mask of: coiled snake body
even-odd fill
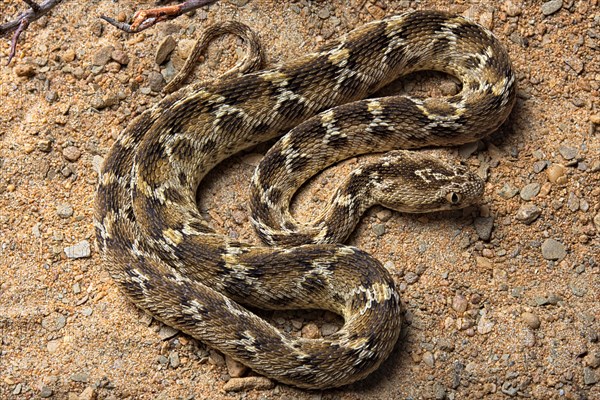
[[[515,80],[506,52],[490,32],[464,18],[438,12],[413,12],[370,23],[318,51],[273,69],[218,80],[209,84],[189,86],[169,96],[130,123],[108,153],[100,177],[95,212],[97,240],[109,272],[123,291],[138,305],[162,321],[241,361],[257,372],[289,384],[306,388],[338,387],[366,377],[388,357],[399,335],[401,323],[399,296],[391,276],[379,262],[357,248],[336,244],[350,233],[361,213],[375,203],[413,212],[462,207],[475,201],[484,189],[481,182],[461,166],[452,167],[435,160],[403,151],[392,152],[379,163],[363,167],[351,174],[322,217],[312,226],[299,225],[288,212],[289,201],[298,186],[324,166],[359,153],[436,145],[451,145],[474,141],[496,129],[508,116],[515,100]],[[253,219],[261,236],[276,247],[255,247],[233,240],[210,229],[197,210],[195,195],[200,181],[213,166],[233,154],[296,126],[267,154],[253,180]],[[328,338],[313,340],[290,337],[246,309],[244,305],[267,309],[327,309],[344,317],[344,326]],[[461,79],[462,92],[443,100],[399,97],[360,100],[402,75],[424,69],[444,71]]]

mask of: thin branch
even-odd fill
[[[10,32],[15,31],[12,38],[10,52],[6,66],[7,66],[15,55],[17,42],[22,32],[28,27],[30,23],[38,19],[49,12],[53,8],[63,0],[46,0],[39,4],[36,3],[32,0],[23,0],[31,8],[20,14],[13,20],[3,24],[0,24],[0,36]]]
[[[183,14],[209,4],[216,2],[217,0],[188,0],[183,3],[171,6],[167,6],[144,10],[137,11],[133,16],[131,24],[116,21],[112,18],[105,16],[101,16],[102,19],[121,30],[122,30],[128,33],[135,33],[146,29],[162,21],[173,19]]]
[[[6,65],[9,65],[14,56],[16,52],[16,48],[17,42],[22,32],[29,26],[30,22],[28,18],[23,18],[20,23],[18,27],[15,31],[11,40],[11,45],[7,63]]]

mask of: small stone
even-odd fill
[[[418,281],[419,277],[420,276],[411,271],[408,271],[404,276],[405,282],[406,280],[407,284],[412,284]]]
[[[121,65],[126,65],[128,64],[130,60],[128,55],[127,54],[127,53],[122,50],[115,50],[111,52],[111,59],[115,61]]]
[[[372,229],[376,236],[383,236],[385,233],[386,229],[385,224],[373,224]]]
[[[576,158],[578,154],[578,149],[576,148],[563,145],[561,145],[559,149],[559,151],[562,157],[566,160],[572,160]]]
[[[97,396],[96,393],[95,388],[92,386],[87,386],[81,393],[77,398],[79,400],[95,400]]]
[[[431,367],[434,367],[435,361],[434,355],[431,352],[427,351],[423,354],[422,359],[422,360],[427,366]]]
[[[463,158],[467,158],[471,156],[478,148],[479,142],[472,142],[461,145],[458,149],[459,156]]]
[[[598,114],[594,114],[590,115],[589,120],[595,125],[600,125],[600,113]]]
[[[527,225],[528,225],[535,221],[541,214],[541,209],[536,206],[537,205],[531,204],[523,204],[516,213],[515,218],[520,221]]]
[[[43,328],[51,332],[61,330],[66,324],[66,317],[60,313],[54,312],[49,315],[43,318],[41,323]]]
[[[167,325],[162,325],[159,330],[158,334],[161,340],[165,341],[170,339],[176,336],[179,332],[179,330],[173,328]]]
[[[53,394],[53,390],[49,387],[45,385],[44,384],[41,388],[40,393],[40,397],[43,398],[48,398],[52,396]]]
[[[159,45],[155,56],[155,60],[156,64],[161,65],[166,61],[167,61],[168,57],[178,44],[173,37],[170,35],[165,37]]]
[[[311,322],[302,327],[301,333],[302,337],[310,339],[315,339],[320,338],[320,332],[318,326],[314,323]]]
[[[533,169],[535,173],[539,173],[543,171],[548,165],[549,164],[548,161],[536,161],[533,166]]]
[[[532,183],[525,185],[520,191],[520,197],[524,200],[529,201],[535,197],[540,192],[541,186],[539,183]]]
[[[392,211],[388,209],[384,209],[376,213],[376,217],[382,222],[386,222],[390,219],[392,215]]]
[[[111,59],[111,56],[114,50],[114,47],[110,45],[101,48],[95,53],[94,54],[92,60],[92,64],[95,66],[103,66],[107,64]]]
[[[245,392],[251,390],[267,390],[271,389],[275,386],[273,382],[269,379],[264,377],[246,377],[244,378],[232,378],[224,384],[223,389],[227,392]]]
[[[61,218],[68,218],[72,216],[74,211],[73,212],[73,207],[68,204],[62,204],[57,207],[57,215]]]
[[[68,48],[62,53],[61,57],[62,61],[66,63],[74,61],[76,57],[76,53],[75,52],[72,48]]]
[[[67,161],[74,162],[78,160],[82,154],[80,149],[75,146],[68,146],[62,151],[63,156]]]
[[[588,367],[585,367],[583,372],[585,385],[592,385],[596,384],[599,380],[599,379],[595,371]]]
[[[515,187],[508,183],[505,183],[500,190],[498,190],[497,194],[501,197],[505,199],[509,199],[513,197],[517,194],[519,193],[519,189]]]
[[[48,153],[51,151],[52,145],[51,141],[46,139],[42,139],[38,141],[37,145],[37,149],[42,152],[47,153]]]
[[[522,313],[521,317],[525,323],[529,328],[534,329],[534,330],[539,328],[541,323],[539,317],[536,315],[532,313],[528,312],[523,312],[525,313]]]
[[[586,355],[583,360],[586,365],[594,369],[599,367],[600,365],[600,352],[594,352]]]
[[[153,71],[149,73],[148,78],[148,84],[151,90],[155,92],[160,92],[163,88],[165,85],[165,81],[163,76],[160,72]]]
[[[542,13],[546,16],[553,14],[561,9],[561,8],[563,4],[562,0],[552,0],[547,2],[546,2],[541,5],[541,9]]]
[[[64,248],[64,252],[67,257],[71,259],[88,258],[91,256],[91,249],[90,244],[86,239],[74,245]]]
[[[174,351],[173,351],[169,353],[169,365],[174,369],[178,368],[180,365],[181,364],[180,359],[178,352]]]
[[[593,221],[595,228],[597,232],[600,232],[600,213],[599,213],[594,216]]]
[[[566,172],[566,168],[564,165],[560,164],[551,164],[546,171],[547,176],[549,181],[553,183],[557,183],[562,184],[565,179]]]
[[[221,367],[226,365],[226,362],[224,356],[220,353],[215,350],[211,349],[210,351],[209,349],[209,363],[213,365],[219,366]]]
[[[556,260],[561,261],[566,255],[566,249],[564,245],[560,242],[554,239],[546,239],[542,244],[541,248],[543,257],[548,260]]]
[[[494,225],[494,217],[477,217],[474,222],[474,226],[478,236],[481,240],[485,241],[489,241],[491,237],[492,230]]]
[[[477,332],[480,334],[487,334],[491,332],[495,324],[495,323],[490,320],[487,318],[487,314],[484,309],[483,314],[479,320],[477,324]]]
[[[61,340],[49,340],[46,346],[47,347],[47,351],[51,354],[55,353],[58,349],[59,349]]]
[[[460,294],[456,294],[458,295],[455,295],[452,301],[452,308],[457,312],[461,314],[465,312],[467,310],[468,304],[466,297]]]
[[[36,73],[36,72],[35,68],[31,65],[27,64],[23,65],[24,64],[20,64],[15,66],[13,70],[16,75],[20,77],[33,77]]]
[[[330,13],[328,9],[326,8],[322,8],[318,13],[318,17],[322,19],[326,19],[330,17]]]
[[[225,360],[227,368],[229,375],[233,378],[239,378],[245,375],[248,369],[245,365],[235,360],[228,356],[225,356]]]
[[[75,382],[86,383],[89,381],[89,374],[85,373],[78,373],[71,375],[70,379]]]
[[[571,212],[575,212],[579,210],[580,205],[580,201],[578,197],[572,192],[570,192],[567,199],[567,207]]]
[[[339,329],[338,325],[327,323],[321,327],[321,335],[324,337],[330,336],[337,332]]]

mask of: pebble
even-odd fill
[[[529,201],[535,197],[540,192],[541,186],[539,183],[532,183],[525,185],[520,191],[520,196],[523,200],[528,201]]]
[[[533,169],[535,173],[539,173],[543,171],[549,164],[549,162],[547,161],[536,161],[533,166]]]
[[[49,315],[43,318],[41,323],[43,328],[49,331],[57,331],[63,328],[66,324],[66,317],[60,313],[54,312]]]
[[[92,65],[97,66],[103,66],[107,64],[111,59],[112,54],[115,49],[112,45],[108,45],[101,48],[97,51],[94,54],[92,60]]]
[[[241,391],[245,392],[253,389],[258,390],[267,390],[271,389],[275,386],[273,382],[269,379],[264,377],[247,377],[243,378],[232,378],[224,384],[223,389],[227,392],[239,392]]]
[[[578,149],[576,148],[563,145],[559,146],[559,151],[562,157],[566,160],[571,160],[575,159],[578,155]]]
[[[127,53],[122,50],[115,50],[111,52],[111,59],[115,61],[121,65],[126,65],[128,64],[130,60],[128,55],[127,54]]]
[[[419,278],[419,275],[411,271],[408,271],[404,276],[404,278],[407,283],[408,284],[412,284],[417,282]]]
[[[67,146],[67,147],[63,149],[62,153],[64,158],[68,161],[73,162],[77,161],[81,156],[81,151],[78,147],[74,146]]]
[[[379,224],[373,224],[372,229],[376,236],[382,236],[385,234],[386,230],[385,224],[381,224],[377,223]]]
[[[165,86],[165,82],[164,78],[162,74],[158,72],[153,71],[149,73],[148,78],[148,83],[151,90],[155,92],[160,92],[163,88]]]
[[[548,260],[556,260],[561,261],[566,255],[566,249],[564,245],[560,242],[554,239],[549,238],[545,240],[542,244],[541,248],[543,257]]]
[[[593,219],[593,222],[597,232],[600,232],[600,213],[599,213],[595,215]]]
[[[434,355],[431,352],[427,351],[423,354],[422,358],[423,362],[428,366],[430,367],[434,367],[435,361]]]
[[[156,64],[160,65],[167,61],[168,57],[171,53],[176,47],[177,43],[173,37],[170,35],[165,37],[159,45],[156,52],[155,56],[155,60]]]
[[[519,189],[508,183],[504,183],[506,184],[503,184],[502,188],[498,190],[497,194],[501,197],[505,199],[509,199],[513,197],[519,193]]]
[[[330,17],[330,13],[328,9],[326,8],[322,8],[318,13],[318,17],[322,19],[326,19]]]
[[[490,240],[493,227],[494,223],[494,217],[477,217],[474,222],[474,226],[479,239],[486,241]]]
[[[41,388],[40,393],[40,397],[43,398],[48,398],[52,396],[53,394],[53,390],[49,387],[45,385],[44,384]]]
[[[20,77],[33,77],[36,73],[35,69],[32,65],[26,64],[20,64],[15,66],[13,70],[16,75]]]
[[[480,334],[487,334],[491,332],[495,324],[495,323],[490,320],[487,318],[487,314],[484,310],[482,315],[477,324],[477,332]]]
[[[586,365],[594,369],[599,367],[600,365],[600,352],[594,352],[586,355],[583,360]]]
[[[91,249],[89,241],[84,240],[74,245],[64,248],[64,252],[67,257],[71,259],[88,258],[91,256]]]
[[[302,327],[301,334],[303,338],[314,339],[320,338],[320,334],[318,326],[314,323],[311,322]]]
[[[521,317],[525,323],[529,328],[534,329],[534,330],[539,328],[541,323],[539,317],[536,315],[532,313],[528,312],[523,312],[525,313],[522,313]]]
[[[580,206],[580,199],[572,192],[570,192],[567,199],[567,207],[571,212],[575,212],[579,210]]]
[[[81,392],[77,399],[78,400],[95,400],[97,396],[95,389],[93,386],[88,386]]]
[[[546,171],[547,177],[550,182],[555,183],[562,184],[566,182],[566,168],[564,165],[555,163],[550,165]]]
[[[243,364],[235,360],[228,356],[225,356],[225,360],[227,368],[229,375],[233,378],[239,378],[245,375],[248,370],[248,367],[247,367]]]
[[[339,328],[336,324],[325,323],[321,328],[321,334],[323,337],[330,336],[337,332]]]
[[[162,325],[159,330],[158,334],[161,340],[164,341],[172,338],[176,336],[179,332],[179,330],[178,330],[166,325]]]
[[[387,222],[392,216],[392,211],[388,209],[384,209],[376,213],[376,217],[382,222]]]
[[[547,2],[546,2],[541,5],[541,9],[542,13],[546,16],[553,14],[561,9],[561,8],[563,4],[562,0],[552,0]]]
[[[92,98],[91,102],[91,106],[96,109],[99,110],[118,104],[119,100],[118,96],[111,92],[104,95],[98,93]]]
[[[478,148],[479,142],[472,142],[461,145],[458,149],[458,152],[461,158],[467,158],[471,156]]]
[[[596,384],[599,380],[598,376],[595,371],[588,367],[585,367],[583,371],[584,379],[584,383],[587,385],[592,385]]]
[[[520,221],[527,225],[533,223],[541,214],[541,209],[533,204],[523,204],[516,213],[515,218]]]
[[[455,311],[459,313],[463,313],[467,310],[468,304],[466,297],[460,294],[456,294],[458,295],[455,295],[452,301],[452,307]]]
[[[178,353],[177,351],[173,351],[169,353],[169,365],[174,369],[178,368],[181,364],[180,358]]]
[[[57,207],[57,215],[61,218],[68,218],[72,216],[74,211],[71,205],[67,204],[62,204]]]
[[[71,375],[70,379],[75,382],[86,383],[89,381],[89,374],[87,373],[78,373]]]
[[[589,120],[595,125],[600,125],[600,113],[598,114],[594,114],[590,115]]]
[[[220,353],[212,349],[210,350],[209,351],[209,363],[213,365],[219,366],[221,367],[226,365],[226,362],[224,356]]]

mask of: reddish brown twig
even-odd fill
[[[162,21],[173,19],[185,13],[217,1],[218,0],[188,0],[183,3],[171,6],[167,6],[137,11],[133,16],[131,24],[116,21],[112,18],[105,16],[100,16],[103,19],[112,25],[128,33],[135,33],[146,29]]]
[[[20,14],[13,20],[3,24],[0,24],[0,36],[10,32],[15,31],[11,40],[11,46],[9,56],[6,65],[10,63],[16,52],[16,46],[21,33],[26,30],[30,23],[38,19],[50,11],[54,7],[63,0],[46,0],[39,4],[36,3],[32,0],[23,0],[30,8]]]

